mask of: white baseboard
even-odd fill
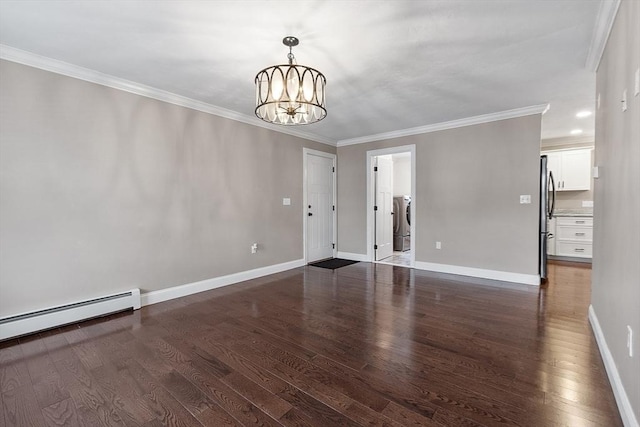
[[[618,372],[615,362],[607,344],[605,337],[601,328],[595,310],[591,304],[589,307],[589,318],[605,367],[609,380],[610,381],[622,420],[625,427],[639,427],[638,421],[635,416],[631,403],[627,395]]]
[[[548,255],[548,260],[564,261],[581,263],[585,263],[592,264],[592,258],[573,257],[567,256]]]
[[[540,277],[537,275],[533,275],[491,270],[443,264],[416,261],[413,268],[442,273],[446,273],[494,280],[539,286],[540,282]]]
[[[278,264],[259,268],[204,280],[196,282],[141,294],[141,302],[142,306],[150,305],[185,296],[245,281],[303,266],[306,264],[303,259]]]
[[[339,258],[351,260],[356,261],[361,261],[365,262],[369,261],[366,254],[362,254],[345,252],[338,251],[337,253],[337,257]]]

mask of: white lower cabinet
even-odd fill
[[[556,254],[554,255],[563,256],[577,257],[592,258],[592,243],[568,242],[558,241],[556,247]]]
[[[556,217],[555,238],[555,256],[563,256],[585,258],[592,258],[592,252],[593,219],[589,217]]]

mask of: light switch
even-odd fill
[[[283,198],[282,204],[286,206],[287,206],[291,205],[291,201],[290,198]]]
[[[531,202],[531,195],[520,195],[520,204],[530,204]]]
[[[622,94],[622,110],[623,112],[627,110],[627,89],[625,89]]]

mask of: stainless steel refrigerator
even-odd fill
[[[540,202],[539,225],[540,234],[539,237],[539,272],[542,283],[546,282],[547,278],[547,244],[549,237],[548,222],[553,216],[555,201],[555,184],[552,173],[548,168],[548,160],[546,155],[542,155],[540,161]]]

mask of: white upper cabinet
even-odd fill
[[[552,171],[557,191],[566,191],[587,190],[591,190],[591,149],[579,149],[572,150],[549,152],[545,153],[548,158],[548,169]]]

